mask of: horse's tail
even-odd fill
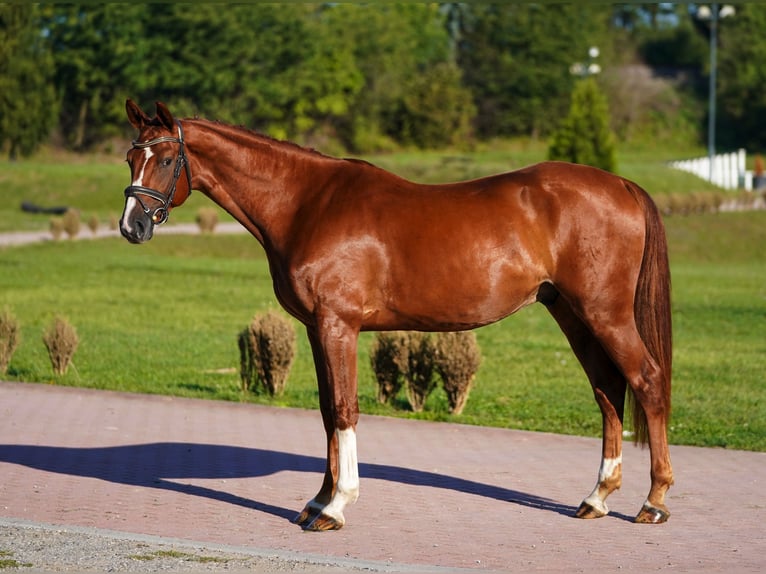
[[[666,407],[666,425],[669,421],[671,402],[672,338],[670,286],[670,276],[665,229],[658,209],[646,191],[631,182],[625,182],[628,188],[642,207],[645,215],[646,230],[644,252],[634,302],[634,314],[639,333],[648,351],[661,370],[662,387],[661,391]],[[646,413],[628,386],[628,403],[632,410],[632,418],[636,443],[645,446],[648,442],[648,430]]]

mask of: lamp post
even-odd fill
[[[588,51],[588,62],[579,62],[575,63],[570,66],[570,73],[575,76],[586,77],[592,75],[600,74],[601,68],[600,66],[596,61],[600,53],[598,47],[591,46]]]
[[[718,23],[720,19],[734,15],[735,11],[734,6],[726,5],[720,8],[718,3],[712,3],[709,7],[704,5],[699,7],[697,11],[697,18],[710,22],[710,65],[709,88],[708,146],[709,172],[709,181],[713,183],[714,177],[715,136],[716,118],[716,94],[717,72],[717,47]]]

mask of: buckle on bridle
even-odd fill
[[[164,136],[145,142],[132,141],[132,147],[141,149],[150,147],[159,143],[170,142],[180,144],[173,175],[173,180],[169,187],[168,192],[164,194],[154,189],[138,185],[130,185],[124,190],[125,198],[133,197],[138,201],[143,211],[155,225],[160,225],[167,221],[172,203],[176,190],[176,185],[182,169],[185,169],[189,191],[191,195],[192,188],[190,168],[186,156],[182,129],[180,121],[177,121],[178,137]],[[159,202],[160,206],[151,211],[140,197],[147,196]]]

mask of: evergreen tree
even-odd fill
[[[578,82],[575,87],[569,113],[553,136],[549,151],[549,159],[566,161],[593,166],[609,171],[615,171],[616,159],[615,138],[609,127],[609,115],[607,102],[593,77],[588,77]]]
[[[466,85],[473,94],[478,111],[476,125],[479,136],[484,138],[526,135],[537,137],[550,135],[555,126],[555,119],[566,113],[568,97],[575,80],[568,71],[580,54],[586,54],[589,46],[596,45],[601,49],[600,64],[608,65],[611,47],[606,32],[612,8],[582,4],[504,3],[472,3],[453,17],[460,20],[451,26],[458,31],[458,62],[463,71]]]
[[[736,4],[736,15],[719,21],[719,34],[720,44],[718,76],[719,126],[719,144],[723,147],[735,148],[742,147],[761,149],[766,148],[766,131],[763,127],[763,120],[766,110],[766,36],[763,32],[766,28],[766,6],[758,4]]]
[[[37,4],[0,4],[0,150],[6,150],[11,160],[20,155],[29,155],[47,138],[55,123],[56,115],[56,92],[52,81],[53,65],[51,56],[44,44],[37,20]]]

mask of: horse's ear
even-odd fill
[[[126,110],[129,121],[136,129],[140,129],[150,122],[150,118],[145,114],[137,104],[130,99],[126,99]]]
[[[171,131],[175,130],[175,121],[171,113],[165,104],[161,102],[156,102],[156,110],[157,116],[160,121],[164,127]]]

